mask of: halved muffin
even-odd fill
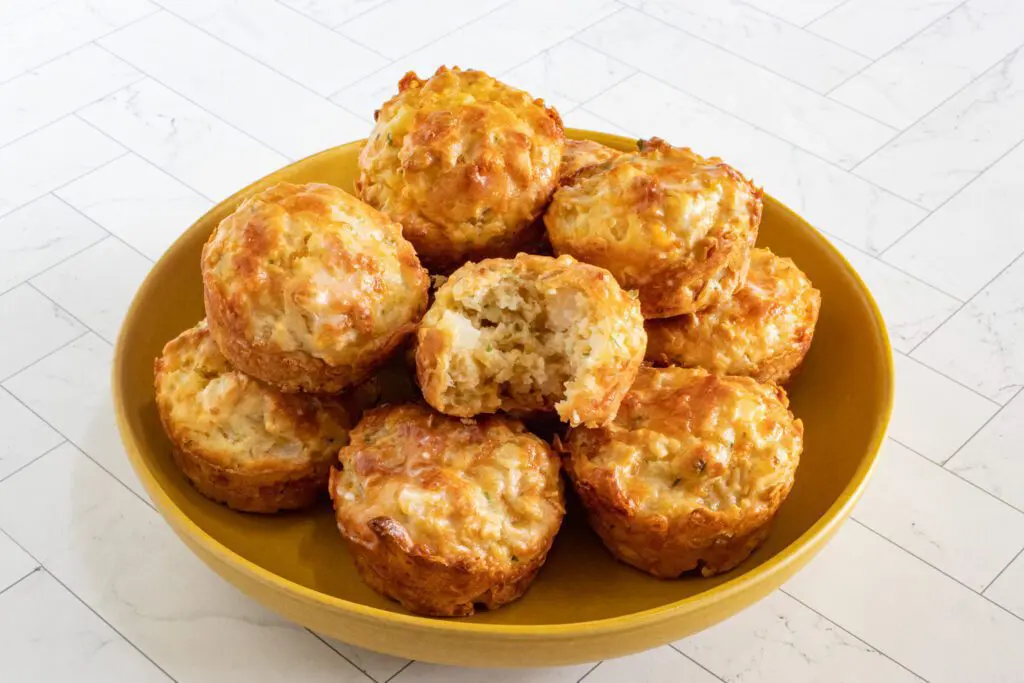
[[[606,270],[565,257],[558,258],[521,254],[514,259],[493,259],[467,264],[454,273],[439,290],[417,333],[417,376],[426,401],[445,414],[466,417],[499,411],[556,411],[564,422],[598,426],[612,420],[642,361],[646,340],[639,304]]]
[[[545,561],[564,514],[564,498],[558,458],[544,441],[529,433],[518,420],[504,416],[489,416],[474,420],[447,417],[417,403],[381,407],[368,412],[352,432],[350,444],[340,451],[338,467],[331,472],[330,488],[339,529],[364,580],[371,588],[397,601],[412,612],[433,616],[466,616],[480,607],[494,609],[523,595]]]
[[[821,296],[804,273],[788,258],[777,256],[767,249],[755,248],[752,254],[750,268],[745,282],[729,300],[690,315],[647,321],[648,342],[646,356],[650,362],[705,368],[717,374],[749,376],[763,382],[785,383],[802,362],[811,344],[821,304]]]
[[[361,174],[356,187],[362,199],[400,222],[424,264],[433,272],[450,272],[467,261],[499,256],[510,257],[538,240],[541,226],[536,223],[555,189],[564,141],[563,125],[557,112],[525,92],[502,83],[481,71],[442,67],[431,78],[421,79],[411,72],[400,81],[398,94],[382,105],[375,115],[376,123],[358,160]]]
[[[241,511],[266,513],[308,507],[323,495],[330,468],[338,450],[348,442],[348,431],[358,417],[359,406],[338,398],[284,393],[234,369],[216,346],[204,320],[168,343],[155,363],[155,390],[157,407],[166,432],[173,445],[174,459],[188,478],[203,495]]]
[[[205,304],[210,331],[222,352],[235,367],[283,390],[334,393],[362,382],[413,332],[426,307],[428,278],[410,243],[402,237],[400,226],[385,215],[332,185],[279,183],[248,198],[216,228],[203,249],[202,264]]]
[[[543,218],[554,251],[609,269],[625,289],[638,289],[645,318],[662,318],[691,313],[727,300],[745,279],[762,212],[762,192],[729,165],[716,158],[705,158],[686,148],[675,148],[656,138],[643,143],[640,149],[580,171],[557,191]]]
[[[591,525],[616,558],[660,578],[673,578],[697,568],[705,577],[727,571],[746,559],[767,536],[771,522],[792,487],[803,444],[803,424],[789,412],[787,395],[780,387],[744,377],[719,377],[701,369],[669,368],[643,368],[611,425],[598,429],[572,428],[562,446],[564,466],[586,509]]]

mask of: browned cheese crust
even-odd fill
[[[767,249],[753,249],[747,280],[729,300],[690,315],[647,321],[648,342],[646,357],[650,362],[705,368],[717,374],[750,376],[762,382],[785,383],[802,362],[811,344],[821,304],[821,296],[804,273],[788,258],[777,256]]]
[[[399,83],[399,92],[376,112],[376,124],[359,158],[360,175],[356,188],[363,199],[400,222],[424,264],[432,271],[450,272],[466,261],[499,256],[511,256],[538,241],[538,219],[557,184],[564,139],[563,123],[556,111],[522,91],[508,86],[480,71],[442,67],[426,81],[409,72]]]
[[[222,351],[235,367],[285,391],[337,392],[364,381],[414,329],[426,308],[428,279],[410,243],[401,236],[401,227],[378,211],[333,186],[313,183],[304,185],[281,183],[247,198],[234,213],[223,220],[205,245],[202,260],[205,304],[211,333]]]
[[[514,259],[493,259],[467,264],[454,273],[439,290],[418,331],[416,361],[419,384],[428,403],[441,412],[464,417],[499,411],[556,411],[564,422],[598,426],[612,420],[642,361],[646,340],[639,304],[606,270],[564,257],[557,258],[520,254]]]
[[[685,148],[675,148],[656,138],[641,144],[640,150],[582,170],[557,191],[543,218],[551,243],[557,254],[567,254],[610,270],[625,289],[638,289],[645,318],[662,318],[694,312],[727,300],[743,282],[762,215],[762,192],[729,165],[716,158],[704,158]]]
[[[767,535],[771,521],[791,489],[802,449],[803,425],[789,410],[786,394],[780,387],[743,377],[717,377],[702,369],[644,368],[624,400],[613,424],[601,429],[573,428],[562,446],[564,465],[586,509],[592,526],[616,558],[660,578],[673,578],[696,568],[706,577],[730,570],[748,557]]]
[[[492,610],[523,595],[543,564],[564,516],[564,499],[558,459],[547,444],[527,431],[519,421],[503,416],[488,416],[475,421],[443,416],[418,403],[378,408],[367,413],[351,434],[351,444],[341,450],[338,467],[331,474],[330,488],[339,529],[365,582],[376,591],[395,600],[412,612],[433,616],[467,616],[482,606]]]
[[[359,407],[337,398],[282,393],[232,368],[213,341],[204,321],[168,343],[155,363],[155,391],[157,407],[166,432],[173,445],[174,458],[186,476],[202,494],[237,510],[266,513],[308,507],[323,495],[331,465],[338,449],[347,443],[349,431]]]
[[[559,171],[559,179],[562,184],[569,183],[579,171],[605,162],[618,157],[623,153],[619,151],[591,140],[566,140],[565,146]]]

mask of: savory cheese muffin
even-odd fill
[[[466,261],[497,256],[514,256],[522,246],[537,241],[538,219],[556,186],[564,141],[563,125],[557,112],[522,91],[508,86],[480,71],[442,67],[426,81],[409,72],[400,82],[398,94],[384,104],[375,115],[376,123],[358,160],[361,174],[356,186],[363,199],[400,222],[424,264],[432,271],[449,272]]]
[[[565,467],[586,509],[592,526],[616,558],[660,578],[673,578],[696,568],[706,577],[738,566],[766,538],[771,521],[791,489],[802,449],[803,425],[790,413],[785,392],[774,384],[760,384],[751,378],[715,376],[703,369],[643,368],[611,425],[600,429],[572,428],[562,446]]]
[[[559,179],[562,184],[568,182],[582,169],[602,163],[620,156],[623,152],[590,140],[566,140],[559,172]]]
[[[351,434],[351,443],[340,451],[338,468],[332,471],[329,489],[334,503],[338,527],[355,560],[359,573],[369,586],[414,612],[432,616],[463,616],[473,614],[478,605],[492,610],[523,595],[543,564],[564,516],[564,499],[558,459],[546,443],[526,431],[519,421],[503,416],[487,416],[476,421],[443,416],[418,403],[381,407],[367,413]]]
[[[744,281],[762,213],[762,192],[731,167],[717,158],[704,158],[687,149],[673,147],[656,138],[641,144],[638,152],[621,155],[609,161],[583,169],[557,191],[543,219],[551,242],[557,254],[567,254],[610,270],[624,288],[638,290],[645,318],[662,318],[691,313],[727,300]]]
[[[365,380],[414,329],[426,308],[428,279],[410,243],[402,237],[401,227],[383,214],[336,187],[314,183],[303,185],[280,183],[250,197],[220,223],[203,248],[202,263],[205,303],[210,332],[223,353],[235,367],[285,391],[336,392]]]
[[[439,290],[418,331],[416,359],[418,381],[427,402],[442,413],[465,417],[502,410],[525,412],[554,409],[564,422],[599,426],[610,421],[642,362],[646,341],[639,304],[606,270],[564,256],[559,258],[521,254],[514,259],[493,259],[467,264],[455,272]]]
[[[810,347],[821,303],[821,296],[804,273],[788,258],[777,256],[767,249],[757,248],[752,251],[750,268],[745,282],[729,300],[695,313],[679,317],[647,321],[648,342],[646,358],[654,363],[706,368],[717,374],[749,376],[763,382],[785,383],[800,364]]]
[[[157,407],[166,432],[172,442],[174,459],[198,490],[207,497],[241,511],[266,513],[308,507],[323,494],[337,450],[348,442],[348,432],[357,417],[358,408],[339,398],[282,393],[231,367],[210,336],[205,320],[168,343],[155,363],[155,390]]]

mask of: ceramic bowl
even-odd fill
[[[401,657],[468,666],[538,666],[568,664],[616,657],[656,646],[693,634],[747,607],[781,585],[823,547],[847,517],[868,481],[889,419],[893,389],[891,351],[881,315],[865,285],[841,255],[810,224],[766,194],[759,243],[795,260],[822,292],[823,304],[813,345],[800,373],[788,386],[793,411],[806,425],[805,448],[792,493],[781,509],[768,541],[737,569],[713,578],[688,577],[669,581],[655,579],[612,559],[571,501],[566,522],[537,581],[523,598],[498,610],[460,619],[431,619],[410,614],[363,585],[341,540],[328,503],[310,512],[265,517],[234,512],[199,495],[176,468],[154,404],[153,362],[165,343],[203,317],[199,253],[211,230],[249,194],[279,181],[331,183],[351,191],[361,142],[354,142],[318,154],[281,169],[224,200],[189,228],[155,265],[137,293],[122,328],[115,355],[113,385],[117,418],[127,454],[154,504],[186,545],[218,574],[267,607],[304,626],[355,645]],[[634,149],[635,140],[571,129],[570,137],[589,138],[620,149]]]

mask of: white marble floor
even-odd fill
[[[1007,0],[6,0],[0,6],[0,680],[6,683],[47,681],[430,681],[657,682],[1024,681],[1024,210],[1024,1]],[[732,161],[831,236],[871,286],[887,318],[897,355],[898,389],[892,429],[876,476],[853,518],[812,565],[761,604],[703,633],[631,658],[523,673],[451,669],[364,652],[290,625],[235,592],[192,558],[153,511],[126,462],[111,417],[108,368],[120,320],[139,281],[175,236],[215,201],[287,161],[366,134],[373,110],[408,68],[431,72],[440,62],[483,68],[554,103],[571,126],[662,137]]]

